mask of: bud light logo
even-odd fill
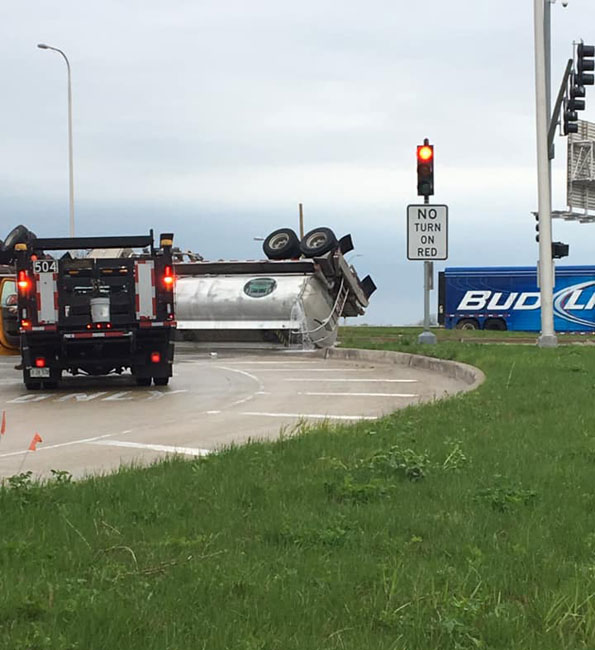
[[[555,292],[553,306],[555,315],[570,322],[588,327],[595,327],[595,321],[593,311],[595,308],[595,280],[591,280],[570,286]]]
[[[539,310],[541,305],[539,291],[521,292],[507,292],[487,290],[470,290],[465,293],[458,306],[457,311],[478,312],[525,312]],[[588,280],[557,290],[553,296],[553,303],[554,315],[568,322],[590,328],[595,328],[595,280]]]

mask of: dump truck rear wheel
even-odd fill
[[[279,260],[288,259],[300,256],[300,245],[299,240],[295,232],[289,228],[281,228],[269,234],[263,243],[263,250],[268,259],[275,260]]]
[[[326,254],[334,249],[338,246],[338,241],[333,231],[329,228],[323,227],[319,227],[308,232],[303,238],[300,243],[301,252],[307,257],[314,257]]]

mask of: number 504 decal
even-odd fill
[[[56,260],[41,260],[33,262],[33,272],[36,273],[58,272],[58,264]]]

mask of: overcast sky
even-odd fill
[[[241,0],[62,0],[1,3],[2,155],[0,159],[0,239],[20,221],[44,237],[68,234],[68,187],[66,66],[58,53],[36,49],[40,41],[65,50],[73,69],[76,234],[134,234],[153,229],[175,232],[177,243],[211,258],[261,258],[261,244],[252,240],[282,226],[298,227],[298,202],[304,203],[306,228],[331,226],[339,236],[351,231],[356,247],[353,260],[361,276],[371,273],[379,287],[364,322],[402,325],[420,320],[423,312],[422,263],[406,261],[405,205],[417,202],[415,149],[427,136],[435,146],[435,202],[450,205],[450,266],[534,264],[537,255],[532,212],[537,204],[532,0],[329,1]],[[595,43],[595,1],[569,0],[569,7],[552,6],[552,77],[555,95],[574,40]],[[554,222],[554,238],[570,243],[569,264],[593,264],[595,225]],[[565,208],[565,138],[558,137],[554,176],[554,209]],[[595,120],[595,88],[589,88],[584,118]]]

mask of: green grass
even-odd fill
[[[423,331],[423,327],[392,327],[358,326],[341,328],[341,338],[353,346],[369,347],[370,341],[376,345],[380,343],[397,343],[401,345],[408,345],[416,341],[418,334]],[[431,328],[439,341],[478,342],[515,342],[515,340],[522,340],[522,342],[535,342],[539,333],[522,331],[466,330],[435,328]],[[595,333],[557,333],[560,344],[571,342],[595,342]]]
[[[16,476],[0,490],[0,650],[65,650],[326,649],[425,650],[451,649],[554,650],[595,648],[595,350],[589,346],[568,346],[546,351],[527,346],[446,342],[422,351],[475,364],[487,372],[482,388],[465,396],[405,410],[384,419],[348,427],[321,427],[269,444],[253,444],[195,461],[170,460],[147,469],[127,469],[108,477],[71,484],[63,474],[43,487]],[[344,328],[341,342],[390,349],[396,332],[371,328]],[[419,351],[414,339],[400,344],[405,351]]]

